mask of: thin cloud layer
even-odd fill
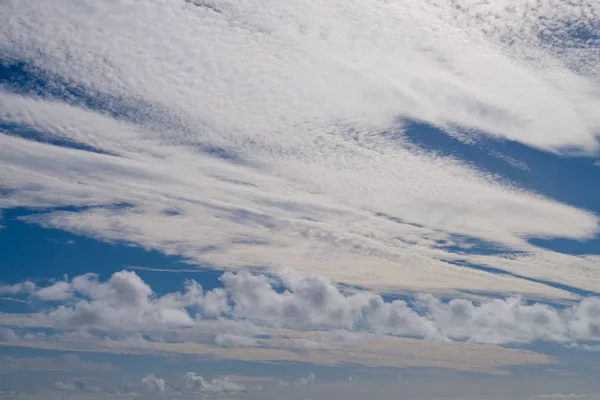
[[[600,128],[597,64],[600,57],[597,30],[600,5],[590,0],[574,4],[551,0],[519,5],[506,0],[489,4],[467,0],[456,2],[298,1],[114,1],[110,5],[91,1],[58,0],[51,3],[11,0],[0,4],[0,63],[9,78],[0,83],[0,209],[23,207],[50,211],[25,220],[106,240],[126,242],[182,256],[195,263],[238,270],[257,265],[275,270],[287,266],[341,282],[381,290],[520,292],[530,296],[573,298],[573,294],[533,280],[562,276],[575,288],[593,291],[600,279],[591,259],[576,256],[570,261],[586,268],[564,268],[561,255],[531,246],[528,237],[588,240],[598,235],[598,216],[504,182],[455,159],[418,150],[405,138],[405,119],[425,122],[469,143],[487,138],[512,140],[550,152],[592,154],[598,150],[597,133]],[[449,247],[466,248],[473,241],[536,258],[521,278],[459,267],[454,263],[470,256],[456,255]],[[511,271],[518,269],[509,257],[488,256],[485,263]],[[58,286],[38,293],[38,299],[61,301],[69,294]],[[520,161],[498,153],[494,156],[522,169]]]
[[[259,141],[265,134],[302,123],[312,127],[323,123],[385,120],[396,115],[408,115],[418,119],[469,126],[550,149],[573,146],[594,147],[594,132],[600,122],[594,112],[599,104],[588,84],[598,84],[588,72],[597,55],[599,6],[592,0],[571,4],[553,0],[538,1],[533,5],[514,6],[508,0],[485,5],[471,0],[448,3],[433,2],[325,1],[314,3],[283,2],[225,1],[215,5],[197,1],[162,2],[150,0],[139,2],[123,0],[110,5],[62,0],[50,6],[16,1],[5,2],[1,34],[4,57],[23,61],[100,92],[160,104],[172,111],[154,118],[171,123],[187,113],[201,122],[200,131],[216,130],[223,136],[239,135],[241,130],[251,132]],[[151,107],[140,117],[147,118],[159,109]]]
[[[121,157],[63,148],[0,135],[3,182],[9,196],[0,199],[1,207],[78,207],[70,211],[57,211],[30,217],[25,220],[109,240],[122,240],[224,268],[244,268],[251,264],[276,268],[289,265],[304,272],[324,274],[339,281],[382,289],[446,290],[451,289],[502,291],[514,291],[568,298],[568,293],[541,284],[471,270],[466,280],[464,270],[448,264],[456,255],[444,250],[443,245],[463,245],[456,235],[473,237],[520,251],[537,250],[524,240],[524,236],[585,238],[594,235],[598,222],[594,215],[501,184],[456,162],[413,153],[400,147],[377,147],[375,152],[351,146],[345,166],[298,164],[283,177],[284,165],[277,164],[277,177],[266,165],[259,168],[233,164],[200,155],[191,148],[161,145],[154,132],[142,130],[88,111],[58,104],[22,99],[32,117],[48,106],[40,120],[47,128],[57,125],[71,137],[82,130],[92,138],[84,141]],[[598,276],[580,276],[579,269],[563,269],[562,273],[584,288],[591,287]],[[544,269],[534,269],[527,273],[532,277],[540,277]],[[557,265],[555,253],[546,252],[544,257]],[[22,104],[9,95],[8,107]],[[487,262],[506,263],[502,257],[494,257]]]

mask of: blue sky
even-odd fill
[[[365,399],[600,399],[600,186],[600,80],[598,76],[600,7],[594,0],[571,3],[542,0],[533,3],[404,1],[172,0],[57,1],[7,0],[0,9],[0,399]]]

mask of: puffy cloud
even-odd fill
[[[305,377],[301,378],[298,383],[303,386],[311,386],[313,385],[316,378],[314,373],[312,372],[311,371],[307,377]]]
[[[0,295],[9,295],[26,294],[30,293],[35,290],[36,286],[34,282],[28,281],[24,281],[26,282],[19,283],[12,285],[8,285],[0,283]]]
[[[18,339],[18,335],[11,329],[2,327],[0,325],[0,342],[6,342],[16,340]]]
[[[102,388],[96,386],[88,385],[85,381],[79,380],[73,380],[68,382],[58,381],[54,385],[62,392],[70,393],[83,392],[91,392],[96,393],[103,392]]]
[[[574,334],[578,337],[594,337],[588,335],[569,331],[572,327],[572,320],[567,316],[562,316],[560,311],[550,306],[538,303],[530,304],[524,304],[521,298],[510,298],[502,300],[495,300],[477,305],[467,300],[455,299],[446,304],[430,295],[422,295],[419,300],[426,306],[428,316],[444,336],[455,339],[464,339],[481,343],[531,342],[536,340],[559,341],[565,341],[570,335]]]
[[[208,382],[207,380],[193,372],[188,372],[183,378],[186,390],[192,393],[223,393],[232,394],[247,391],[244,385],[233,382],[227,378],[214,378]]]
[[[154,393],[161,393],[165,391],[166,385],[165,380],[157,377],[153,375],[148,375],[140,380],[143,387],[147,392]]]
[[[42,288],[34,293],[34,296],[42,300],[47,301],[56,301],[69,299],[72,295],[71,286],[67,282],[61,281],[51,286],[46,287]]]
[[[65,383],[61,381],[57,381],[59,382],[56,382],[56,385],[59,390],[65,392],[73,392],[77,390],[78,389],[74,383]]]
[[[328,329],[344,329],[353,330],[364,329],[375,332],[427,337],[436,335],[436,328],[428,321],[422,318],[403,301],[385,302],[380,295],[365,293],[345,295],[327,279],[313,276],[300,276],[289,269],[282,274],[283,282],[288,290],[282,293],[277,292],[267,277],[263,275],[252,275],[246,272],[232,273],[227,272],[222,277],[226,289],[234,303],[233,316],[276,326],[306,329],[310,327]]]
[[[221,331],[214,340],[219,346],[234,347],[260,346],[261,340],[253,337],[259,333],[258,327],[282,328],[306,331],[319,330],[330,332],[330,339],[344,342],[361,339],[351,335],[363,333],[500,344],[511,343],[527,343],[540,340],[559,342],[600,341],[600,298],[588,297],[570,306],[561,308],[537,302],[528,302],[518,297],[491,300],[478,303],[464,299],[455,299],[445,302],[429,294],[423,294],[411,301],[397,300],[387,301],[378,294],[363,291],[343,292],[327,279],[314,276],[303,276],[291,270],[283,270],[278,279],[259,274],[225,272],[221,278],[224,287],[205,292],[197,282],[187,281],[183,292],[170,293],[159,297],[135,272],[125,271],[117,272],[104,283],[92,275],[84,275],[65,282],[72,290],[77,300],[51,308],[44,312],[19,316],[15,321],[27,322],[31,326],[51,326],[59,329],[101,331],[113,334],[123,332],[145,332],[161,337],[179,340],[204,340],[192,328],[217,328]],[[300,348],[326,348],[328,344],[306,339],[293,345]],[[5,313],[0,321],[10,321],[11,315]]]
[[[165,298],[163,302],[152,298],[152,289],[134,272],[122,271],[112,275],[107,282],[98,282],[95,275],[88,274],[74,278],[71,282],[67,283],[74,292],[83,297],[71,306],[62,305],[47,313],[47,319],[53,323],[73,328],[92,327],[101,327],[117,330],[154,329],[161,329],[171,326],[190,326],[194,324],[194,320],[184,308],[185,302],[174,304],[170,298]],[[193,294],[186,293],[190,295],[185,298],[186,302]]]
[[[316,377],[314,373],[313,372],[309,372],[309,374],[305,377],[303,377],[298,380],[291,383],[287,381],[281,381],[280,380],[279,385],[283,387],[288,387],[292,385],[297,386],[311,386],[314,384]]]
[[[573,343],[568,345],[565,347],[587,351],[596,352],[600,352],[600,345],[593,345],[583,344]]]

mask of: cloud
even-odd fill
[[[303,386],[311,386],[313,385],[316,378],[314,373],[312,372],[310,372],[308,376],[300,379],[299,384]]]
[[[580,344],[575,343],[567,345],[568,348],[571,348],[586,351],[596,352],[600,352],[600,345],[596,345]]]
[[[26,282],[9,285],[0,283],[0,295],[12,295],[25,294],[30,293],[35,290],[36,286],[34,282],[28,281],[24,281]]]
[[[536,397],[540,398],[551,399],[565,399],[584,398],[588,396],[584,394],[563,394],[556,392],[555,393],[543,395],[539,395]]]
[[[70,286],[67,282],[61,281],[51,286],[46,287],[42,288],[34,293],[34,296],[44,301],[56,301],[65,300],[69,299],[72,295],[70,290]]]
[[[129,96],[169,107],[170,114],[157,106],[140,110],[135,117],[151,119],[150,112],[161,113],[154,119],[184,118],[186,112],[201,122],[200,127],[208,137],[214,130],[242,136],[242,128],[261,140],[260,129],[270,133],[299,124],[329,127],[335,122],[371,120],[380,122],[399,114],[433,122],[464,125],[550,149],[576,145],[592,147],[598,120],[593,111],[597,103],[592,92],[583,89],[585,84],[594,85],[594,76],[584,73],[595,55],[595,41],[584,43],[566,29],[571,23],[589,32],[597,21],[598,6],[590,0],[574,6],[548,1],[516,11],[507,6],[508,0],[490,8],[473,1],[460,1],[460,6],[435,2],[390,4],[377,2],[319,2],[314,8],[294,2],[224,2],[217,13],[187,2],[167,3],[144,2],[136,6],[137,13],[122,20],[116,19],[132,7],[124,1],[108,6],[87,7],[87,3],[62,0],[53,7],[35,7],[14,1],[3,6],[5,12],[18,18],[0,31],[4,43],[10,43],[4,53],[33,64],[44,62],[45,70],[112,96]],[[88,32],[96,26],[111,27],[105,31],[75,37],[74,31]],[[151,28],[132,29],[134,22],[145,21]],[[169,51],[167,56],[149,45],[156,42]],[[218,105],[213,104],[216,94],[229,93]],[[209,46],[216,40],[223,44],[217,51]],[[194,37],[195,52],[187,51],[192,41]],[[199,69],[198,65],[219,66]],[[60,27],[52,22],[65,21]]]
[[[78,354],[66,354],[59,357],[33,357],[29,358],[25,357],[16,358],[7,356],[0,357],[0,370],[9,371],[118,371],[120,368],[108,363],[99,363],[82,359]]]
[[[226,333],[219,333],[215,339],[215,343],[220,346],[229,347],[250,347],[259,345],[256,339],[250,337],[237,335]]]
[[[291,382],[285,381],[281,381],[279,382],[279,386],[285,387],[294,386],[312,386],[314,383],[316,378],[315,373],[311,372],[305,377],[303,377],[296,381],[289,383]]]
[[[19,339],[18,338],[17,334],[11,329],[8,328],[0,327],[0,342],[7,342],[15,340]]]
[[[56,382],[55,385],[61,392],[68,393],[77,393],[81,392],[94,393],[102,393],[103,389],[99,387],[87,384],[85,381],[79,380],[72,380],[67,382],[59,381]]]
[[[208,382],[207,380],[193,372],[188,372],[183,378],[186,390],[191,393],[215,393],[232,394],[247,391],[244,385],[236,383],[227,378],[214,378]]]
[[[79,334],[74,341],[71,334],[59,333],[43,338],[12,342],[8,345],[30,348],[88,352],[92,351],[114,354],[154,354],[168,356],[175,354],[205,356],[210,353],[215,359],[257,362],[292,362],[309,363],[328,367],[352,364],[374,367],[432,367],[491,374],[508,375],[508,367],[523,365],[548,364],[555,362],[551,357],[530,351],[502,347],[495,345],[486,345],[456,342],[449,344],[444,342],[370,334],[346,332],[345,337],[356,336],[355,340],[336,340],[329,332],[317,331],[296,331],[277,329],[264,329],[266,336],[259,340],[260,347],[241,347],[235,348],[217,347],[209,340],[202,341],[201,335],[195,336],[188,334],[199,331],[195,333],[222,331],[222,327],[208,326],[185,331],[183,335],[166,335],[167,340],[163,340],[163,335],[155,334],[153,340],[145,340],[114,337],[98,337],[88,334],[85,340]],[[329,345],[314,349],[307,348],[297,342],[308,340]]]
[[[157,378],[156,376],[152,375],[148,375],[141,379],[141,383],[144,389],[145,390],[150,393],[161,393],[165,391],[166,385],[165,380],[161,378]]]
[[[59,382],[56,382],[56,386],[60,391],[67,392],[73,392],[78,390],[78,387],[73,383],[65,383],[61,381],[57,381]]]
[[[116,272],[104,283],[93,274],[85,274],[63,282],[75,296],[75,300],[48,308],[43,312],[16,315],[19,324],[70,330],[98,331],[110,334],[135,333],[146,333],[164,338],[201,340],[202,336],[193,336],[194,328],[217,326],[229,330],[216,335],[215,343],[222,346],[258,346],[262,342],[253,337],[262,328],[288,329],[304,331],[321,330],[341,334],[345,341],[345,333],[363,333],[499,344],[547,341],[563,343],[600,340],[600,298],[589,297],[564,308],[533,302],[526,303],[519,297],[492,300],[479,303],[464,299],[455,299],[445,302],[429,294],[419,295],[411,301],[397,300],[387,301],[380,295],[367,291],[343,292],[330,281],[322,277],[301,275],[290,269],[282,271],[277,279],[260,274],[225,272],[220,279],[224,286],[205,292],[199,284],[191,280],[185,281],[185,291],[157,296],[149,285],[132,271]],[[308,348],[305,343],[319,343],[313,340],[295,341],[296,346]],[[0,316],[0,322],[6,324],[11,322],[11,313]],[[277,289],[278,285],[283,285],[283,291]],[[324,343],[318,347],[327,348]]]
[[[575,148],[584,155],[597,151],[598,112],[597,41],[593,35],[585,42],[570,31],[593,32],[600,9],[593,0],[570,5],[544,0],[534,7],[513,8],[504,0],[493,6],[473,1],[401,3],[322,0],[309,7],[296,1],[222,2],[217,13],[192,2],[140,1],[131,13],[131,3],[121,0],[107,6],[91,1],[62,0],[40,6],[18,1],[4,2],[0,7],[1,20],[2,60],[18,78],[4,84],[0,96],[0,178],[4,185],[0,208],[25,207],[54,210],[25,220],[110,241],[119,241],[182,256],[198,264],[239,270],[258,265],[274,271],[283,266],[376,290],[514,292],[565,298],[573,295],[544,284],[482,271],[466,271],[449,263],[458,257],[439,245],[468,238],[522,253],[537,251],[527,237],[589,239],[598,234],[597,215],[532,193],[453,158],[416,148],[408,139],[406,118],[471,140],[475,147],[482,140],[508,139],[551,152],[564,153]],[[552,268],[561,269],[578,288],[594,284],[544,251]],[[526,277],[540,280],[549,270],[532,263]],[[589,273],[597,281],[599,272],[592,268]],[[487,262],[511,263],[500,257]],[[523,160],[509,160],[518,167]]]

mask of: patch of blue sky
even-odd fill
[[[32,210],[13,209],[4,211],[2,222],[4,228],[0,230],[0,263],[2,271],[0,279],[6,283],[17,283],[25,280],[50,279],[62,279],[65,275],[72,277],[88,272],[97,273],[102,280],[107,279],[112,273],[133,267],[143,267],[135,271],[155,290],[158,295],[183,289],[183,282],[186,278],[193,279],[209,290],[220,285],[219,277],[222,272],[214,270],[198,269],[181,258],[123,243],[110,243],[56,229],[45,228],[33,223],[27,223],[19,218],[33,215],[37,212]],[[183,270],[186,272],[168,273],[159,270],[175,271]]]
[[[19,137],[25,139],[53,145],[63,147],[79,150],[108,155],[115,155],[105,151],[83,143],[81,143],[71,140],[64,139],[52,132],[42,132],[29,127],[15,124],[14,123],[0,122],[0,131],[9,135]]]
[[[533,282],[542,284],[569,292],[579,296],[600,296],[600,292],[585,290],[558,282],[547,280],[534,278],[510,272],[502,269],[478,265],[466,261],[446,260],[449,263],[458,266],[477,270],[499,275],[504,275]]]
[[[198,142],[197,137],[192,144],[186,138],[192,133],[188,125],[180,122],[178,117],[161,105],[135,98],[122,98],[67,80],[60,76],[50,73],[40,66],[19,60],[0,58],[0,89],[25,96],[36,97],[52,100],[57,100],[105,114],[115,119],[153,128],[157,127],[169,131],[176,131],[179,135],[179,142],[205,155],[238,163],[244,162],[240,154],[233,149],[217,146],[213,144]],[[57,145],[89,151],[102,152],[97,149],[70,141],[60,140],[47,135],[42,132],[35,132],[26,127],[0,124],[0,130],[4,130],[10,134]],[[201,124],[195,124],[193,130],[203,129]]]
[[[68,80],[44,70],[41,66],[14,59],[0,59],[0,88],[18,94],[29,96],[62,101],[105,113],[115,118],[132,121],[140,121],[142,116],[146,118],[151,115],[147,112],[152,105],[140,101],[136,103],[136,107],[129,107],[126,102],[112,95],[102,93]]]
[[[425,151],[460,160],[479,170],[490,174],[508,183],[566,204],[600,214],[600,185],[594,184],[600,181],[600,170],[590,158],[561,156],[536,149],[514,141],[495,139],[482,135],[473,143],[461,140],[431,125],[418,122],[413,122],[407,125],[406,136],[410,143]],[[530,243],[540,247],[568,254],[600,254],[600,236],[584,241],[564,239],[551,239],[529,238]],[[477,243],[477,239],[468,239],[476,245],[473,251],[482,251],[481,243]]]

